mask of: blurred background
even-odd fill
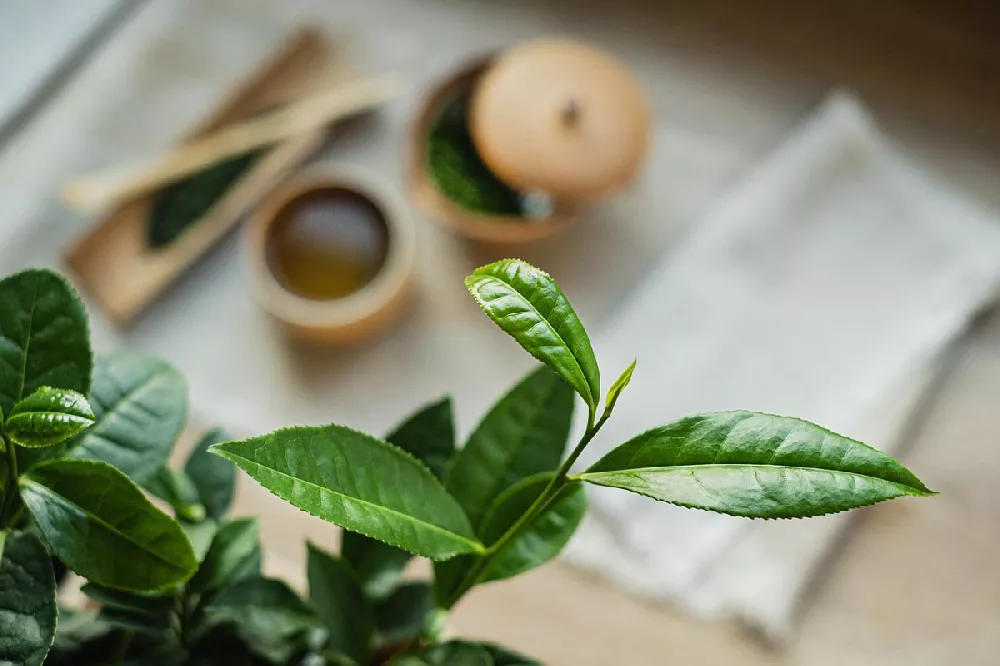
[[[1000,647],[1000,443],[994,423],[1000,379],[1000,50],[1000,7],[987,0],[773,0],[738,3],[709,0],[0,0],[0,269],[5,274],[29,265],[55,266],[67,273],[87,299],[98,348],[132,347],[175,364],[189,380],[195,431],[219,423],[242,437],[294,423],[338,422],[380,434],[419,405],[448,393],[455,396],[460,436],[532,362],[480,314],[461,281],[474,267],[502,257],[519,256],[554,274],[587,326],[607,376],[638,356],[636,379],[591,457],[641,430],[690,412],[742,408],[799,415],[893,452],[941,495],[931,500],[896,502],[818,521],[754,523],[631,503],[627,498],[594,494],[592,515],[560,563],[476,592],[455,612],[454,632],[502,641],[551,664],[927,665],[996,663]],[[285,118],[266,142],[170,176],[156,171],[176,142],[266,116],[319,92],[340,91],[311,108],[302,127]],[[237,509],[261,516],[268,568],[295,581],[302,575],[303,537],[333,546],[333,530],[244,482]],[[492,72],[540,38],[559,38],[558,56],[520,70],[486,109],[477,96]],[[299,209],[300,236],[275,231],[302,194],[317,190],[331,196],[315,219]],[[358,218],[328,234],[311,227],[346,207]],[[347,296],[302,296],[333,273]],[[319,265],[335,255],[340,267],[292,275],[287,266]],[[385,90],[362,87],[388,73],[399,74]],[[550,127],[537,119],[556,112],[568,125]],[[366,269],[347,273],[341,251]]]

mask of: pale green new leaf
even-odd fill
[[[226,523],[218,529],[197,572],[188,583],[187,588],[190,592],[204,593],[213,592],[239,580],[259,576],[261,568],[261,555],[259,525],[257,518],[241,518]]]
[[[44,662],[55,635],[57,617],[56,584],[50,558],[44,547],[33,534],[24,532],[8,535],[0,564],[0,664],[14,666],[39,666]]]
[[[582,483],[572,482],[564,486],[533,524],[510,542],[484,572],[478,582],[482,583],[510,578],[531,570],[555,558],[567,544],[579,526],[586,512],[586,493]],[[498,498],[484,519],[481,536],[487,547],[497,542],[529,508],[552,479],[553,474],[541,474],[524,480],[509,489]]]
[[[627,367],[615,381],[610,388],[606,397],[604,417],[609,416],[613,411],[618,399],[625,388],[629,385],[636,366],[637,361],[633,360],[631,364]]]
[[[523,379],[492,407],[472,434],[467,443],[455,456],[446,473],[445,486],[459,500],[477,531],[487,509],[500,493],[525,478],[543,472],[556,471],[563,457],[572,423],[574,395],[571,387],[546,366],[540,366]]]
[[[460,505],[424,465],[406,452],[374,437],[337,425],[317,427],[295,427],[242,441],[217,444],[211,450],[230,460],[275,494],[298,508],[337,525],[432,559],[443,559],[467,552],[478,552],[482,549]]]
[[[6,435],[17,444],[28,447],[45,447],[57,444],[71,437],[93,424],[95,417],[85,396],[74,391],[49,387],[41,387],[16,404],[7,418],[4,427]]]
[[[32,269],[12,275],[0,281],[0,410],[9,415],[17,402],[44,386],[76,391],[85,395],[89,392],[93,361],[90,349],[88,321],[82,302],[64,278],[49,270]]]
[[[741,411],[694,415],[646,432],[619,446],[577,478],[599,485],[622,488],[666,502],[733,515],[760,518],[791,518],[828,514],[903,496],[924,496],[932,494],[916,476],[892,458],[864,444],[798,419]]]
[[[218,521],[224,518],[232,502],[235,492],[237,470],[234,465],[208,452],[212,445],[231,439],[224,430],[217,428],[205,434],[194,447],[184,466],[184,471],[195,487],[208,517]]]
[[[359,663],[368,663],[371,649],[374,627],[373,610],[354,571],[345,560],[322,551],[311,543],[307,543],[307,571],[309,586],[309,599],[329,633],[327,648],[344,655]]]
[[[563,378],[580,394],[592,410],[600,400],[600,373],[588,335],[570,303],[554,280],[545,272],[521,260],[506,259],[479,268],[466,278],[466,285],[485,313],[503,330],[510,335],[530,354],[550,367]]]
[[[21,494],[39,530],[51,549],[69,567],[87,579],[107,587],[135,591],[156,591],[184,582],[195,572],[197,561],[187,537],[176,522],[151,504],[138,487],[114,467],[102,462],[66,459],[39,464],[19,479]]]
[[[159,360],[128,352],[98,356],[90,398],[98,422],[72,443],[71,457],[108,462],[140,484],[153,475],[164,464],[187,419],[187,391],[185,382],[178,372],[169,365]]]

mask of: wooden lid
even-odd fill
[[[542,190],[559,199],[592,200],[603,197],[630,181],[643,162],[650,136],[650,114],[643,94],[634,76],[607,53],[581,43],[546,38],[513,47],[498,57],[495,65],[484,74],[474,92],[470,113],[471,134],[485,162],[498,176],[513,187],[523,190]]]

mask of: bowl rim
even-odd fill
[[[393,188],[371,171],[351,164],[335,163],[309,166],[268,194],[263,200],[245,227],[243,242],[244,258],[248,271],[254,297],[263,308],[275,317],[293,325],[308,328],[337,328],[351,326],[372,317],[391,305],[406,287],[413,269],[415,257],[415,230],[412,217],[401,195]],[[308,193],[332,188],[348,190],[363,197],[377,207],[382,214],[388,230],[388,251],[382,266],[371,281],[356,291],[344,297],[326,300],[313,300],[295,294],[282,285],[268,264],[266,254],[266,234],[283,208]]]

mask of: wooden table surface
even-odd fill
[[[657,64],[654,98],[673,122],[690,125],[752,164],[834,85],[856,86],[906,153],[940,176],[1000,207],[1000,52],[998,16],[986,3],[966,2],[969,14],[927,1],[905,3],[901,0],[738,3],[710,0],[664,3],[635,0],[535,0],[482,2],[449,0],[370,0],[366,2],[289,0],[192,1],[141,8],[76,77],[90,86],[99,81],[122,97],[163,94],[149,81],[128,81],[126,65],[115,66],[115,49],[124,50],[129,34],[155,20],[175,19],[174,30],[207,30],[211,22],[251,22],[261,35],[273,37],[307,17],[336,28],[367,26],[395,35],[392,54],[372,53],[374,62],[405,60],[415,53],[434,61],[436,45],[421,42],[419,35],[432,29],[420,3],[462,22],[481,17],[480,31],[495,29],[499,43],[518,21],[530,20],[552,31],[568,31],[612,46],[631,59]],[[1000,651],[1000,437],[994,424],[1000,385],[1000,313],[987,313],[950,353],[942,376],[911,429],[906,459],[942,496],[930,501],[891,504],[867,509],[803,605],[800,627],[788,645],[769,647],[734,625],[697,622],[667,608],[653,607],[558,565],[479,590],[458,608],[452,626],[459,633],[501,640],[557,666],[697,664],[819,666],[997,664]],[[82,139],[74,134],[74,119],[98,112],[101,103],[72,82],[0,149],[0,176],[5,180],[6,228],[39,223],[55,215],[54,188],[62,177],[98,158],[81,152]],[[268,546],[277,554],[268,565],[296,577],[305,534],[323,544],[334,541],[330,528],[279,503],[249,482],[241,486],[238,504],[242,512],[261,513]],[[143,134],[153,125],[140,123],[125,128],[103,127],[106,153],[161,146],[172,137]],[[225,52],[225,43],[195,53],[151,43],[148,57],[171,56],[165,67],[197,72],[201,59]],[[582,293],[589,293],[585,266],[574,267],[574,254],[553,255]],[[653,261],[671,233],[651,228],[655,241],[637,263]],[[441,45],[441,56],[489,45]],[[573,250],[592,254],[581,239]]]

